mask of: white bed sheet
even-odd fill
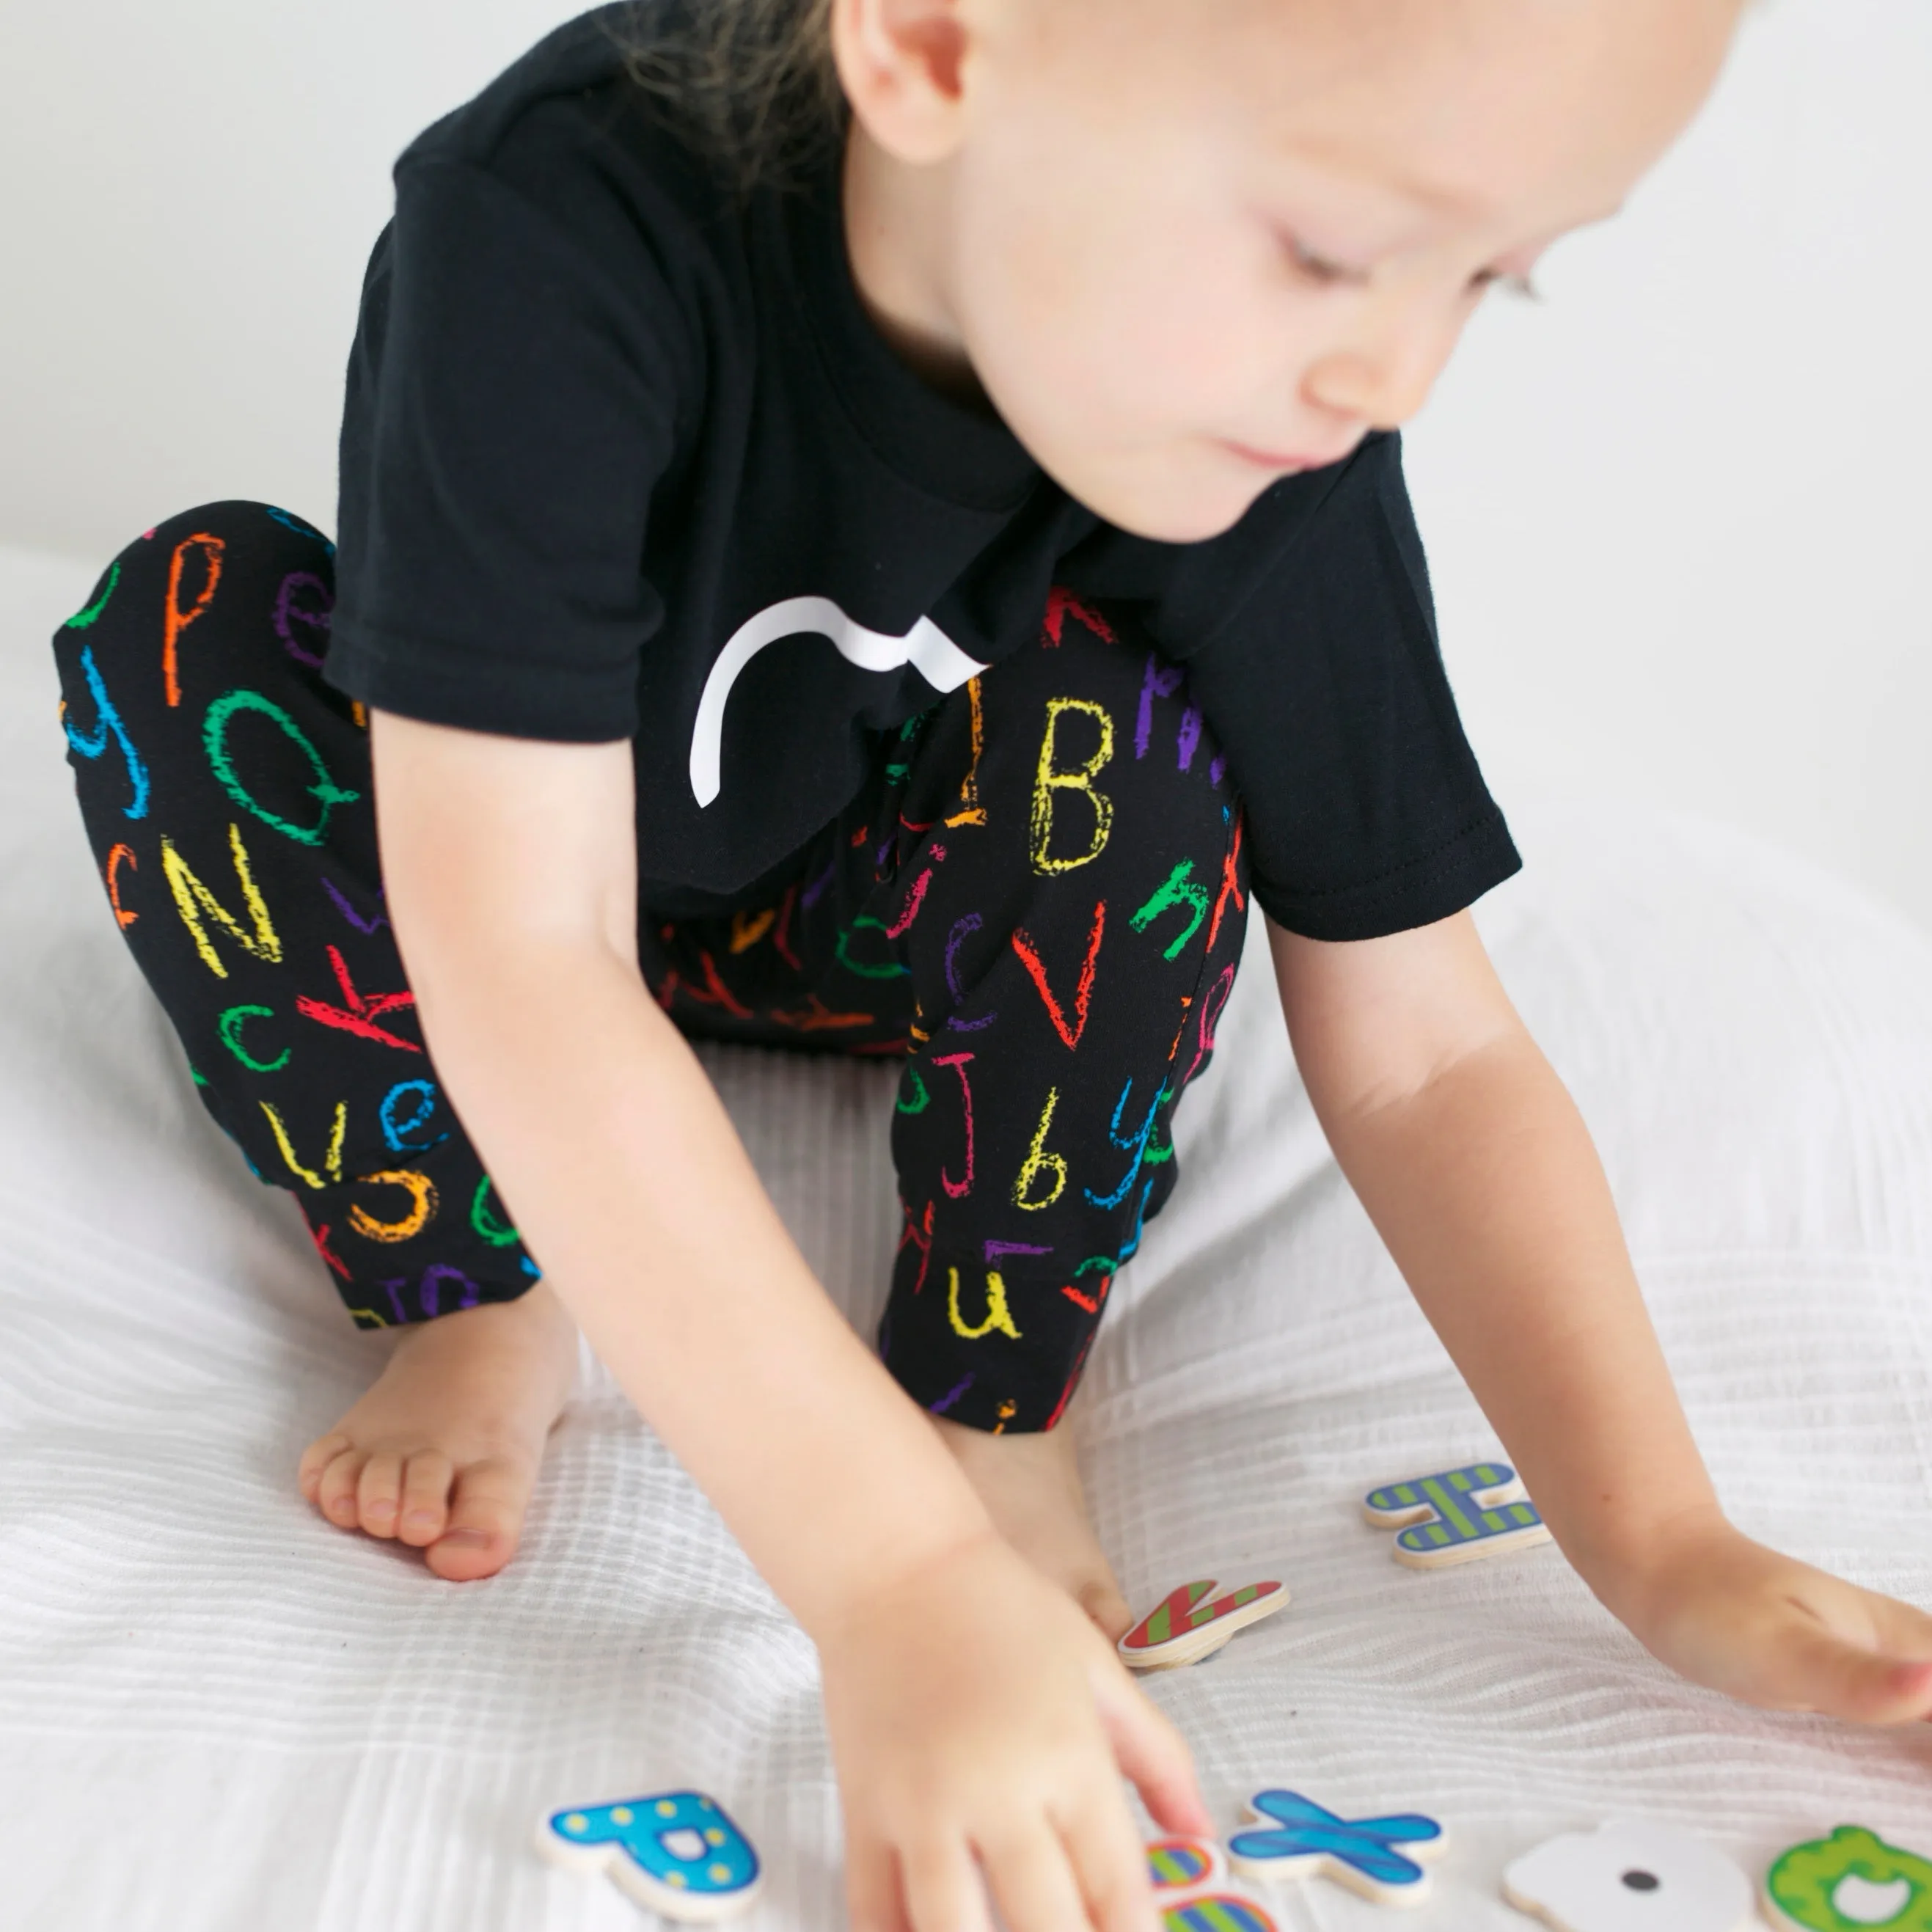
[[[0,561],[0,1896],[4,1932],[561,1932],[638,1923],[614,1888],[545,1868],[526,1848],[541,1809],[688,1783],[718,1794],[763,1846],[771,1878],[754,1928],[839,1924],[836,1801],[818,1708],[813,1653],[682,1473],[592,1361],[555,1440],[520,1558],[497,1580],[448,1586],[403,1551],[326,1528],[293,1489],[297,1453],[368,1382],[387,1344],[350,1328],[286,1198],[257,1186],[194,1101],[178,1051],[118,941],[71,807],[44,636],[87,592],[87,572],[17,555]],[[1932,1730],[1882,1733],[1750,1712],[1673,1681],[1597,1607],[1554,1550],[1430,1576],[1399,1569],[1353,1502],[1371,1484],[1494,1449],[1481,1420],[1328,1159],[1282,1042],[1264,955],[1255,957],[1224,1017],[1222,1054],[1178,1117],[1183,1188],[1121,1280],[1076,1420],[1103,1539],[1137,1601],[1196,1574],[1284,1575],[1292,1609],[1152,1691],[1186,1730],[1224,1826],[1257,1783],[1288,1781],[1343,1810],[1433,1809],[1456,1838],[1429,1922],[1462,1929],[1526,1926],[1497,1895],[1502,1865],[1546,1834],[1630,1814],[1692,1824],[1754,1868],[1795,1838],[1852,1819],[1922,1845],[1932,1838]],[[1932,945],[1900,919],[1733,835],[1630,810],[1521,812],[1529,870],[1482,909],[1504,974],[1598,1133],[1666,1348],[1726,1498],[1746,1528],[1870,1585],[1932,1604]],[[889,1070],[718,1052],[708,1060],[777,1202],[835,1295],[868,1324],[896,1234],[886,1144]],[[1366,1925],[1370,1908],[1320,1884],[1281,1900],[1285,1928]]]

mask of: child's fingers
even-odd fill
[[[1155,1932],[1156,1918],[1148,1876],[1145,1850],[1117,1781],[1109,1779],[1064,1821],[1064,1843],[1092,1923],[1099,1932]]]
[[[1876,1618],[1880,1647],[1894,1659],[1900,1672],[1900,1693],[1903,1707],[1898,1714],[1900,1718],[1932,1720],[1932,1617],[1914,1606],[1888,1598],[1880,1598]]]
[[[1111,1658],[1093,1673],[1096,1705],[1120,1770],[1138,1789],[1149,1813],[1162,1829],[1179,1834],[1214,1837],[1215,1826],[1200,1793],[1190,1751],[1179,1730],[1130,1679],[1124,1668]]]
[[[1872,1594],[1870,1597],[1877,1647],[1898,1660],[1932,1662],[1932,1616],[1913,1606],[1892,1598]]]
[[[1042,1815],[1010,1827],[1006,1835],[982,1843],[980,1850],[986,1879],[1009,1932],[1082,1932],[1091,1923],[1064,1845]]]
[[[853,1932],[910,1932],[902,1894],[898,1862],[889,1845],[878,1839],[848,1835],[845,1862],[848,1917]]]
[[[1900,1723],[1919,1720],[1932,1720],[1932,1661],[1893,1659],[1887,1668],[1887,1694],[1880,1712],[1868,1720],[1876,1723]]]
[[[902,1846],[896,1858],[905,1920],[915,1932],[992,1932],[984,1890],[978,1868],[963,1840],[942,1835]]]
[[[1862,1722],[1882,1724],[1900,1722],[1924,1714],[1932,1702],[1932,1662],[1906,1660],[1859,1646],[1814,1624],[1796,1628],[1786,1648],[1791,1666],[1784,1683],[1774,1687],[1778,1701]]]

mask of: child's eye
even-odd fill
[[[1362,272],[1324,256],[1314,250],[1291,232],[1282,231],[1283,248],[1295,270],[1316,283],[1324,286],[1362,280]]]
[[[1544,299],[1541,292],[1529,274],[1510,272],[1493,268],[1484,268],[1472,278],[1471,286],[1473,292],[1480,293],[1492,286],[1498,286],[1514,298],[1540,303]]]

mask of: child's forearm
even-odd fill
[[[1408,1042],[1414,1078],[1402,1077],[1401,1022],[1392,1022],[1397,1071],[1382,1083],[1364,1079],[1359,1036],[1375,1026],[1374,1002],[1340,1022],[1284,993],[1304,1078],[1338,1160],[1416,1296],[1504,1442],[1565,1553],[1612,1608],[1622,1610],[1668,1540],[1710,1522],[1718,1506],[1642,1301],[1600,1163],[1574,1103],[1496,986],[1470,928],[1463,942],[1442,934],[1439,1006]],[[1462,1050],[1439,1051],[1460,1033]]]
[[[1714,1511],[1715,1500],[1642,1301],[1594,1148],[1568,1093],[1527,1036],[1470,1055],[1406,1103],[1343,1127],[1338,1156],[1430,1319],[1505,1442],[1550,1526],[1588,1580],[1600,1586],[1643,1565],[1666,1527]]]
[[[706,1491],[769,1582],[814,1636],[845,1613],[854,1600],[990,1528],[982,1506],[939,1439],[829,1301],[774,1210],[701,1066],[629,964],[611,950],[570,941],[549,947],[523,939],[442,979],[432,968],[418,987],[425,1030],[461,1114],[556,1290],[624,1389]]]

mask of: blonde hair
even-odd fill
[[[831,53],[831,0],[635,0],[619,10],[613,23],[633,80],[670,109],[675,124],[743,192],[758,185],[788,183],[834,149],[844,130],[846,109]]]

